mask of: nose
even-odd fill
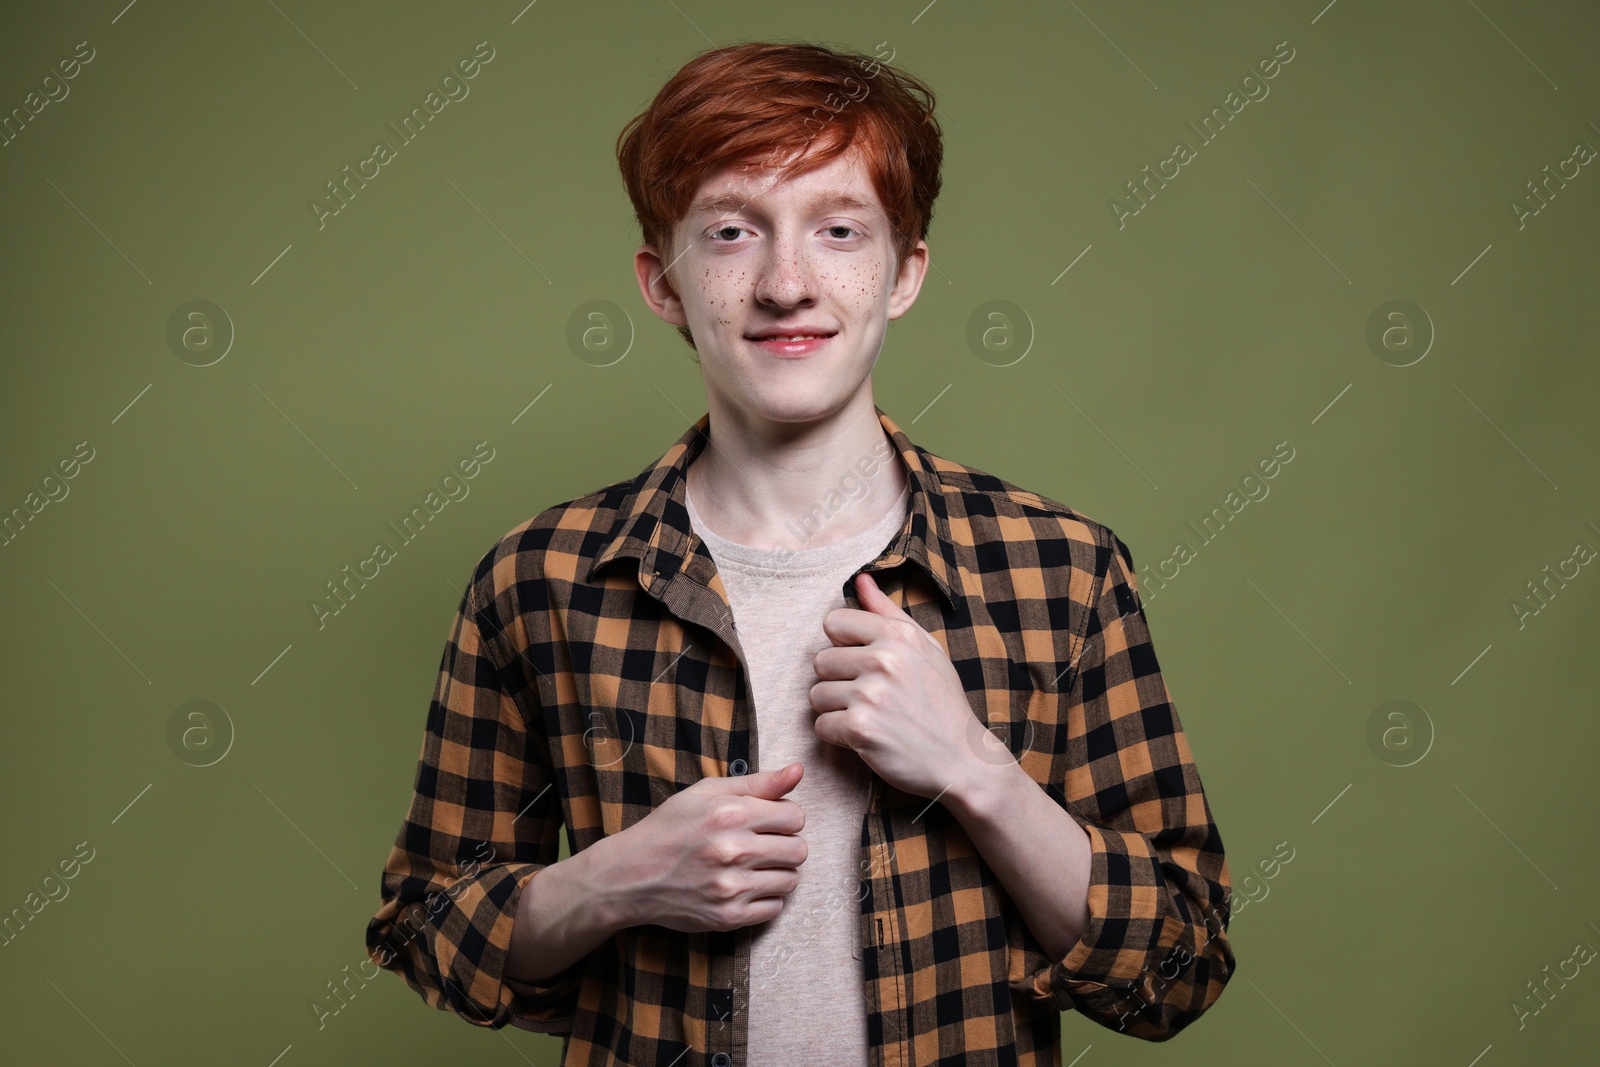
[[[814,301],[816,293],[816,281],[814,267],[799,241],[785,235],[775,235],[760,266],[760,271],[755,290],[755,297],[761,303],[786,309]]]

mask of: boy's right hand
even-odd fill
[[[782,768],[741,776],[704,778],[676,793],[639,822],[613,836],[616,860],[610,874],[617,879],[631,925],[654,924],[685,932],[727,931],[768,921],[781,912],[788,894],[796,887],[808,849],[800,832],[806,819],[799,803],[783,797],[801,780],[804,766],[798,760]]]

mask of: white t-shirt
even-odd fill
[[[855,752],[821,740],[811,727],[816,715],[807,695],[818,680],[812,663],[817,652],[833,644],[821,627],[827,613],[844,605],[842,585],[859,567],[877,557],[903,526],[909,504],[909,486],[892,507],[868,529],[838,542],[794,548],[760,549],[730,541],[708,528],[686,492],[690,523],[710,551],[729,597],[754,694],[760,770],[775,770],[797,759],[805,764],[801,782],[785,796],[804,808],[807,855],[797,885],[777,917],[754,928],[747,1027],[749,1064],[760,1066],[789,1064],[867,1065],[868,1061],[864,975],[860,952],[861,836],[870,771]]]

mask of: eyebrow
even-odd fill
[[[750,204],[750,199],[731,192],[726,192],[696,200],[688,213],[692,217],[714,213],[732,214],[743,210]],[[832,207],[866,211],[877,210],[877,205],[845,192],[832,192],[818,195],[810,201],[809,207]]]

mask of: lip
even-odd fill
[[[783,341],[772,338],[745,338],[749,343],[778,358],[791,359],[803,358],[816,352],[833,340],[836,334],[832,334],[801,341]],[[800,330],[796,333],[808,332]]]

